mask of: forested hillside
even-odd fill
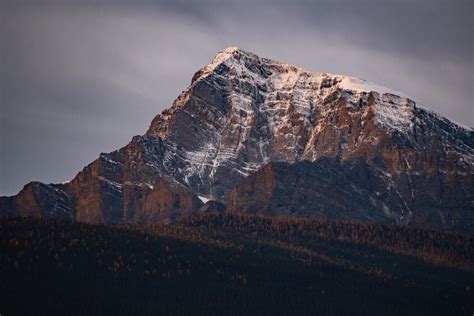
[[[472,291],[474,280],[473,237],[391,225],[382,225],[224,214],[199,214],[169,225],[127,226],[110,226],[27,218],[5,218],[0,220],[1,315],[28,314],[73,314],[86,315],[107,313],[152,315],[163,314],[228,314],[232,315],[253,314],[387,315],[471,315],[474,310]]]

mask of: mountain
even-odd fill
[[[180,94],[171,107],[155,117],[145,135],[134,137],[128,145],[116,151],[104,154],[85,168],[70,182],[63,184],[29,183],[17,196],[0,198],[0,209],[3,214],[72,218],[80,221],[110,223],[172,221],[198,210],[203,204],[199,197],[226,204],[226,211],[260,213],[272,215],[289,214],[298,216],[424,225],[474,234],[474,200],[473,196],[474,140],[472,129],[462,127],[421,106],[407,96],[357,78],[310,71],[259,56],[232,46],[217,54],[211,62],[194,75],[190,86]]]

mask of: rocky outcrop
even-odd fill
[[[76,220],[90,222],[120,223],[125,222],[142,223],[147,222],[172,221],[184,215],[192,213],[203,204],[191,190],[167,176],[161,169],[156,166],[156,156],[162,152],[160,138],[151,139],[144,137],[137,136],[125,147],[117,151],[107,154],[103,154],[95,161],[85,168],[70,182],[64,185],[74,209],[76,210]]]
[[[464,128],[424,108],[408,97],[386,88],[358,79],[340,75],[312,72],[231,47],[217,54],[211,62],[194,75],[190,86],[182,92],[170,108],[154,118],[145,136],[135,136],[128,145],[119,150],[101,156],[82,171],[70,182],[62,185],[52,185],[41,191],[52,198],[57,195],[73,217],[81,221],[114,223],[131,222],[168,221],[198,210],[202,205],[197,196],[228,204],[229,211],[261,212],[274,215],[282,214],[404,223],[422,223],[437,227],[458,229],[474,232],[473,224],[474,204],[472,179],[474,172],[474,138],[472,129]],[[52,204],[28,190],[14,197],[0,199],[1,213],[19,215],[19,211],[45,215]]]
[[[274,199],[275,190],[277,186],[275,170],[274,169],[275,163],[269,163],[258,171],[245,179],[235,188],[229,192],[226,210],[233,212],[258,213],[269,215],[277,215],[278,213],[271,209],[272,200]]]
[[[430,179],[413,178],[413,197],[404,196],[405,192],[400,189],[401,185],[387,178],[387,175],[371,167],[363,160],[341,162],[338,158],[322,158],[314,162],[304,161],[291,164],[283,162],[272,162],[245,179],[229,193],[226,211],[268,215],[293,215],[311,218],[315,218],[425,225],[468,233],[473,231],[472,205],[469,199],[460,196],[469,195],[472,187],[462,181],[443,182],[447,192],[439,195],[433,194],[433,188],[426,187],[426,183],[437,183]],[[424,205],[424,208],[412,209],[413,205]],[[415,200],[411,206],[407,202],[411,197]],[[253,195],[252,191],[260,194]]]
[[[69,206],[68,197],[65,191],[61,189],[60,185],[49,185],[38,182],[31,182],[25,186],[16,196],[10,197],[0,197],[0,214],[8,216],[20,216],[25,217],[29,216],[34,217],[48,217],[62,219],[74,219],[74,213]]]
[[[37,182],[29,184],[16,196],[0,198],[0,209],[2,214],[16,216],[27,216],[65,218],[92,223],[131,223],[168,222],[196,211],[203,204],[192,190],[164,174],[163,171],[148,162],[150,158],[156,159],[155,153],[161,151],[161,142],[160,138],[152,139],[137,135],[128,145],[121,149],[107,154],[101,154],[99,158],[87,166],[70,182],[57,185],[48,185]],[[153,151],[148,150],[152,147]]]

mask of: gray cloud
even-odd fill
[[[472,103],[473,63],[473,6],[471,1],[347,1],[92,1],[17,1],[2,2],[0,25],[1,62],[0,67],[1,110],[0,195],[16,193],[23,184],[32,180],[55,182],[69,179],[102,151],[110,151],[127,143],[133,135],[143,133],[154,115],[171,105],[172,101],[189,83],[193,73],[209,62],[213,55],[227,46],[235,45],[256,53],[314,70],[353,75],[405,92],[427,106],[465,125],[474,126]]]

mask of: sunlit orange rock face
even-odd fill
[[[245,179],[235,188],[229,192],[227,203],[227,210],[231,212],[260,213],[263,214],[271,214],[270,205],[276,186],[275,172],[272,163],[269,163],[254,174]]]
[[[111,223],[132,222],[136,223],[166,221],[170,221],[192,212],[201,206],[202,202],[197,198],[190,189],[176,182],[172,179],[167,180],[144,162],[142,149],[136,137],[130,144],[120,150],[108,155],[103,155],[80,172],[72,181],[65,185],[65,189],[76,212],[76,219],[81,221],[98,223],[102,222]]]
[[[66,219],[73,219],[74,215],[69,208],[68,195],[57,185],[49,185],[38,182],[31,182],[25,186],[16,196],[10,197],[0,197],[0,209],[2,214],[16,216],[47,217]]]
[[[0,199],[2,214],[26,214],[46,216],[58,201],[57,209],[80,221],[113,223],[171,221],[197,211],[203,205],[198,196],[220,202],[202,209],[219,208],[224,204],[227,211],[400,223],[407,224],[413,223],[474,233],[474,205],[472,178],[474,171],[474,132],[425,109],[407,96],[356,78],[310,71],[269,59],[235,48],[229,48],[215,56],[212,62],[194,75],[190,86],[180,94],[171,107],[155,117],[145,135],[134,137],[128,145],[114,152],[102,154],[67,184],[26,187],[18,196]]]

